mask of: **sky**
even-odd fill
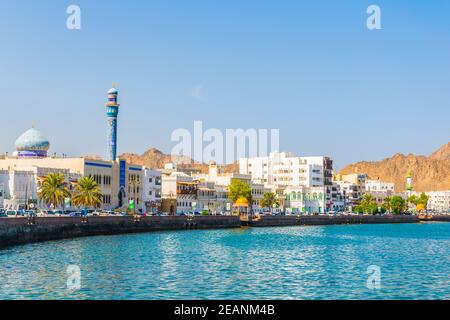
[[[89,154],[107,155],[105,102],[107,91],[115,81],[120,92],[120,103],[118,152],[142,153],[153,146],[167,153],[177,144],[170,139],[173,131],[179,128],[193,129],[195,120],[201,120],[205,129],[280,129],[280,150],[292,152],[300,156],[325,155],[333,157],[337,168],[361,160],[379,160],[397,153],[429,154],[450,140],[450,0],[437,0],[267,1],[248,0],[206,1],[113,1],[0,0],[0,152],[13,152],[15,139],[34,124],[51,142],[51,152],[75,156]],[[73,3],[81,8],[81,30],[68,30],[66,8]],[[368,5],[377,4],[381,10],[381,30],[369,30],[366,25]]]

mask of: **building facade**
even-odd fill
[[[173,215],[192,212],[197,210],[197,200],[198,182],[194,180],[191,176],[181,172],[172,172],[168,175],[162,174],[162,212]]]
[[[439,191],[429,192],[425,193],[429,196],[428,206],[427,209],[433,211],[443,213],[450,213],[450,190],[448,191]]]
[[[306,214],[304,213],[313,214],[320,214],[326,212],[326,201],[324,189],[323,187],[312,187],[298,186],[296,187],[287,187],[284,192],[285,198],[285,210],[287,214]]]
[[[142,204],[141,208],[142,212],[152,212],[150,213],[160,212],[161,208],[162,200],[162,175],[161,171],[148,168],[144,168],[142,174]]]
[[[331,158],[322,156],[312,157],[296,157],[291,153],[281,152],[273,152],[267,157],[245,158],[240,159],[239,164],[240,174],[251,175],[252,183],[263,184],[272,190],[283,189],[290,187],[298,187],[303,186],[317,188],[323,188],[325,200],[325,205],[324,210],[329,211],[333,210],[332,194],[333,176],[333,161]]]
[[[345,175],[339,174],[335,175],[334,180],[335,184],[339,185],[340,191],[344,195],[347,210],[352,211],[360,202],[364,193],[366,192],[366,187],[367,175],[365,174],[354,173]]]

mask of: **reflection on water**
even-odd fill
[[[450,299],[450,224],[440,223],[424,224],[294,227],[206,231],[166,232],[85,238],[28,245],[0,251],[0,299],[255,299]],[[66,268],[70,265],[78,265],[81,269],[81,291],[68,291]],[[366,288],[367,268],[371,265],[381,266],[381,290],[373,291]]]

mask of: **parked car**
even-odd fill
[[[115,215],[115,212],[113,211],[108,210],[104,210],[99,214],[107,216],[114,215]]]
[[[28,210],[26,211],[25,212],[25,216],[30,217],[36,216],[36,211],[32,210]]]
[[[16,210],[7,210],[6,213],[7,216],[18,216],[19,214],[20,213]]]
[[[76,211],[78,212],[73,212],[69,213],[69,215],[67,216],[72,217],[80,217],[82,216],[82,212]]]
[[[36,215],[39,217],[43,217],[48,215],[48,211],[46,210],[42,210],[38,211]]]

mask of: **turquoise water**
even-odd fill
[[[167,232],[84,238],[27,245],[0,251],[0,299],[251,299],[450,299],[450,223],[427,223],[423,224],[295,227],[229,230]],[[67,265],[79,265],[81,272],[81,290],[67,290]],[[371,265],[379,266],[381,271],[381,281],[379,290],[367,289],[367,268]]]

